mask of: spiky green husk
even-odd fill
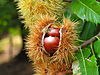
[[[44,62],[44,56],[45,56],[42,51],[42,47],[41,43],[43,32],[44,27],[51,23],[53,23],[55,21],[55,17],[51,17],[46,15],[47,16],[41,16],[36,22],[35,20],[35,25],[32,27],[31,27],[29,35],[27,39],[26,48],[27,46],[28,52],[28,56],[32,59],[30,60],[37,61],[42,61],[43,60]]]
[[[70,68],[70,66],[69,66],[72,62],[74,58],[73,54],[74,56],[75,41],[77,38],[75,29],[75,25],[76,23],[69,21],[71,20],[65,19],[64,19],[62,23],[60,25],[62,28],[62,32],[61,30],[62,36],[60,41],[61,43],[58,48],[58,49],[54,54],[52,57],[48,56],[45,52],[42,45],[42,40],[43,34],[46,30],[46,26],[47,26],[52,23],[55,25],[58,24],[56,18],[62,17],[64,12],[65,6],[64,8],[65,4],[64,5],[63,0],[19,0],[18,3],[18,7],[20,15],[21,13],[20,18],[23,19],[24,19],[25,27],[27,28],[28,26],[29,30],[29,34],[26,40],[28,41],[26,43],[27,53],[29,57],[33,63],[35,71],[36,72],[35,75],[54,75],[59,71],[64,71]]]
[[[36,21],[37,20],[39,16],[43,15],[56,16],[61,16],[59,17],[63,16],[63,14],[65,10],[66,7],[65,6],[66,4],[61,0],[44,0],[46,1],[42,0],[19,0],[18,3],[18,8],[21,15],[20,18],[25,20],[23,22],[25,23],[25,27],[29,27],[32,28],[30,27],[34,25],[34,21]]]
[[[26,45],[27,47],[28,55],[33,62],[33,64],[35,68],[36,75],[45,75],[51,73],[51,75],[54,75],[57,71],[62,70],[60,71],[64,71],[70,68],[70,64],[71,64],[74,58],[75,41],[77,38],[75,29],[76,27],[76,23],[69,21],[71,20],[65,19],[64,18],[62,25],[61,23],[62,31],[61,30],[62,35],[61,44],[60,44],[58,49],[52,57],[49,56],[45,54],[43,49],[42,46],[42,41],[41,41],[42,39],[43,31],[46,26],[52,23],[55,24],[56,22],[56,21],[55,17],[51,17],[47,15],[45,16],[41,16],[41,18],[40,18],[36,21],[34,26],[30,29],[30,33],[28,37]],[[47,74],[46,72],[47,70]]]

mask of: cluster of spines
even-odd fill
[[[60,44],[58,49],[52,57],[50,57],[43,53],[43,49],[41,43],[43,32],[42,32],[43,30],[48,24],[53,23],[57,20],[53,17],[52,18],[48,16],[44,16],[46,17],[40,17],[42,18],[36,21],[38,22],[34,22],[38,25],[34,27],[33,26],[31,33],[28,38],[27,41],[28,39],[26,46],[27,44],[28,55],[34,63],[33,63],[35,67],[36,71],[36,74],[38,75],[40,72],[40,75],[44,75],[47,73],[45,73],[46,71],[44,70],[50,71],[50,73],[54,73],[62,69],[62,71],[63,71],[70,67],[70,65],[72,62],[74,58],[73,54],[74,52],[75,46],[74,46],[76,38],[77,40],[76,33],[75,29],[76,27],[76,23],[69,21],[71,20],[65,19],[63,20],[62,29],[62,35],[61,44]]]
[[[76,23],[72,22],[69,20],[64,18],[63,22],[60,24],[62,28],[62,32],[61,30],[62,35],[61,44],[60,44],[58,49],[54,54],[52,57],[50,57],[45,54],[44,55],[43,49],[41,43],[43,32],[44,28],[48,25],[52,23],[55,23],[59,17],[63,16],[63,14],[65,7],[63,6],[65,6],[62,0],[19,0],[18,5],[19,9],[20,9],[19,11],[21,14],[20,18],[24,19],[25,27],[27,28],[28,26],[29,30],[29,34],[27,38],[26,46],[27,50],[27,53],[29,57],[33,62],[34,68],[36,73],[34,74],[37,75],[54,75],[56,72],[60,71],[64,71],[70,67],[69,65],[72,63],[73,59],[74,50],[75,46],[74,47],[75,41],[77,39],[76,34],[75,27]]]
[[[67,5],[62,1],[64,0],[19,0],[18,3],[18,7],[20,15],[21,13],[20,18],[25,20],[22,21],[26,24],[25,25],[26,29],[28,27],[32,28],[30,27],[33,26],[36,20],[38,20],[38,17],[39,19],[42,14],[42,16],[47,15],[48,15],[52,17],[54,16],[58,17],[59,15],[60,17],[63,16],[63,13],[66,8],[65,6]]]
[[[53,23],[55,20],[55,18],[54,17],[44,16],[42,17],[41,15],[41,18],[35,22],[36,26],[34,26],[29,30],[31,31],[27,39],[28,40],[26,44],[28,51],[28,55],[31,59],[32,60],[34,61],[35,59],[35,63],[37,59],[38,61],[42,59],[41,58],[43,59],[44,53],[43,55],[41,42],[42,38],[43,32],[42,32],[44,27],[48,25],[49,23]]]

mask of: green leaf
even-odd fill
[[[89,48],[83,48],[85,49],[81,49],[83,50],[82,53],[83,53],[84,57],[84,58],[88,58],[89,57],[91,53]],[[76,56],[77,58],[81,58],[82,60],[81,53],[81,52],[77,53]]]
[[[99,40],[95,42],[94,43],[94,50],[97,56],[100,58],[100,40]]]
[[[80,39],[83,40],[87,40],[94,36],[95,34],[96,29],[96,25],[94,23],[86,22],[83,28],[83,31],[82,31]]]
[[[77,58],[79,61],[79,66],[81,74],[82,75],[99,75],[97,64],[96,59],[97,58],[93,55],[89,58],[86,57],[90,55],[89,54],[87,55],[86,49],[85,51],[83,50],[84,51],[80,50],[80,52],[81,52]],[[91,72],[92,71],[94,72]]]
[[[77,16],[83,20],[89,21],[97,24],[98,23],[100,23],[100,3],[96,2],[96,0],[74,0],[71,4],[71,9],[73,13],[77,15]]]
[[[74,21],[81,19],[74,14],[72,12],[70,8],[67,8],[65,12],[64,11],[64,16],[67,18],[71,18],[69,19],[73,21],[76,20]]]

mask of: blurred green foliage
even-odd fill
[[[16,6],[13,0],[0,0],[0,35],[2,38],[2,35],[6,33],[9,34],[7,33],[14,34],[18,33],[19,35],[20,31],[20,27],[19,29],[21,23],[20,22],[18,18],[16,7]]]
[[[3,46],[2,41],[3,39],[15,36],[16,35],[22,37],[22,33],[24,32],[21,31],[21,27],[22,25],[19,19],[18,20],[18,15],[16,7],[16,2],[15,4],[14,0],[0,0],[0,45],[1,43]],[[1,45],[0,49],[0,53],[1,53],[4,51],[4,47],[3,49]],[[8,40],[5,41],[4,39],[3,43],[7,41]],[[4,45],[5,47],[5,44]]]

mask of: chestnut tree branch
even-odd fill
[[[79,48],[83,48],[95,41],[98,39],[95,37],[100,37],[100,31],[97,35],[86,41],[82,44],[80,46],[79,45],[77,49],[74,50],[77,51],[78,51]]]

